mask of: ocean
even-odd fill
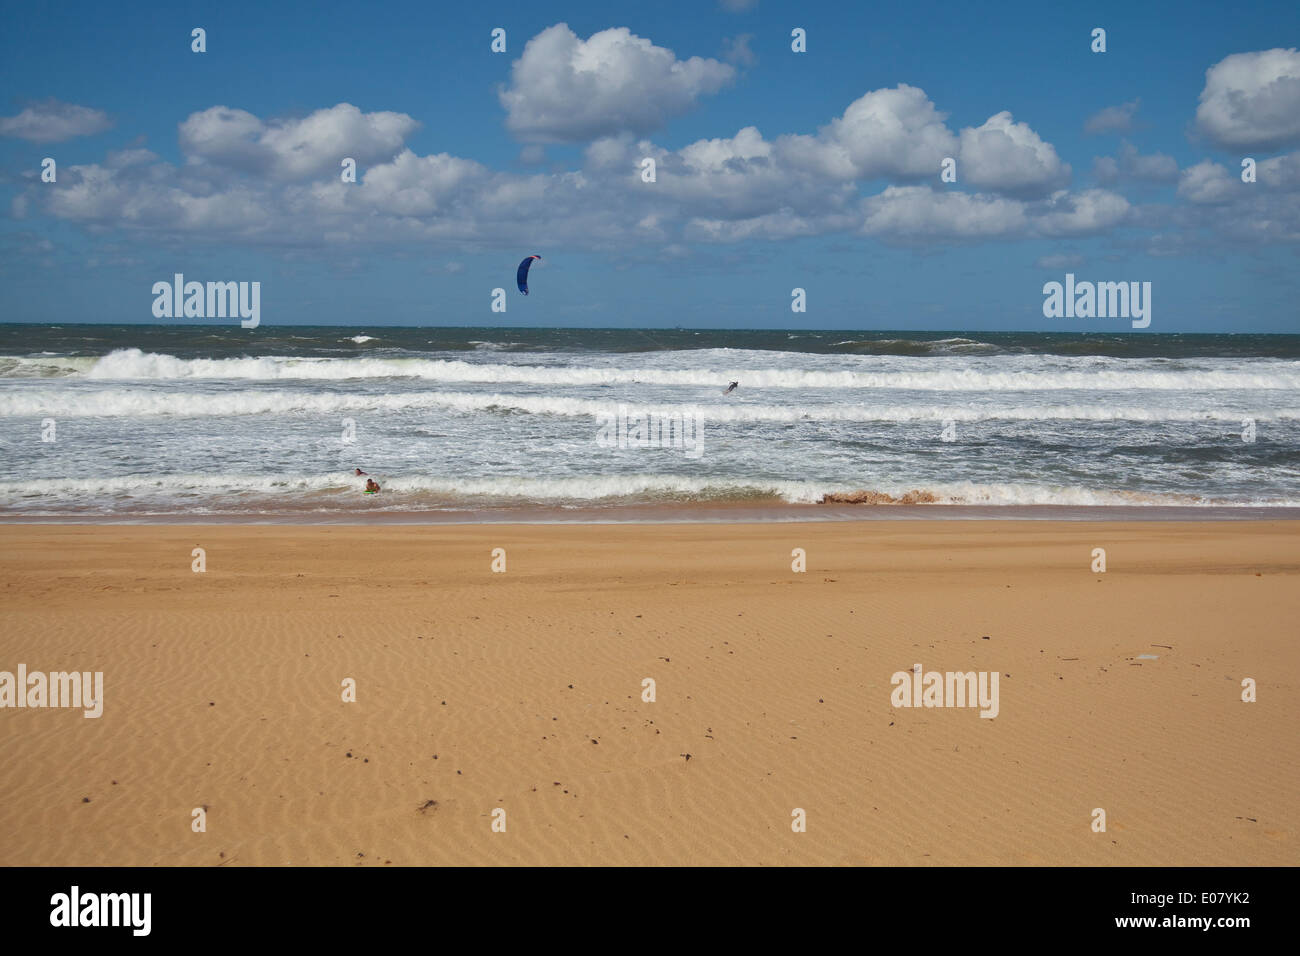
[[[1076,514],[1101,506],[1133,512],[1279,515],[1300,507],[1300,335],[946,333],[773,330],[266,327],[244,331],[237,322],[219,326],[0,325],[0,514],[8,520],[306,520],[655,520],[938,515]],[[378,480],[382,493],[366,496],[356,467]]]

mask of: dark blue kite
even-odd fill
[[[538,255],[532,255],[525,258],[520,264],[517,271],[517,285],[520,292],[525,295],[529,294],[527,283],[528,275],[533,260],[542,258]]]

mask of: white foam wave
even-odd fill
[[[937,360],[890,358],[891,367],[880,370],[713,367],[685,368],[622,368],[597,366],[486,364],[455,360],[404,358],[302,358],[275,356],[214,359],[181,359],[170,355],[125,348],[96,359],[0,357],[0,377],[37,377],[54,374],[101,380],[258,380],[263,381],[407,378],[441,383],[581,386],[657,385],[711,388],[738,378],[743,389],[893,389],[972,392],[1073,390],[1086,391],[1170,390],[1191,391],[1300,389],[1300,361],[1255,360],[1247,367],[1214,367],[1203,365],[1180,370],[1159,369],[1141,360],[1118,360],[1084,369],[1041,368],[1009,359],[1002,364],[934,366]]]
[[[1183,406],[1109,405],[1090,403],[981,404],[738,404],[719,401],[707,404],[628,403],[559,396],[433,391],[376,394],[258,389],[200,393],[153,388],[31,389],[0,394],[0,417],[194,417],[439,409],[468,413],[490,411],[573,417],[617,414],[622,406],[632,413],[699,414],[707,422],[884,422],[941,421],[974,422],[988,420],[1025,421],[1065,420],[1163,422],[1220,421],[1238,423],[1246,416],[1259,422],[1300,420],[1300,407],[1261,408],[1245,412],[1237,408],[1207,409]]]
[[[373,471],[385,490],[381,504],[405,508],[420,507],[420,498],[470,504],[488,499],[530,502],[609,502],[617,499],[722,500],[769,497],[795,504],[816,504],[827,494],[848,493],[866,488],[899,497],[919,486],[909,481],[878,484],[757,479],[700,478],[653,474],[543,478],[529,477],[499,477],[448,479],[425,476],[392,476]],[[242,499],[264,505],[267,498],[315,495],[356,496],[360,487],[350,473],[270,475],[204,474],[151,475],[49,480],[38,483],[0,481],[0,505],[69,504],[102,498],[163,502],[174,497],[176,506],[200,493],[209,507],[234,506]],[[1205,497],[1031,484],[958,482],[921,485],[942,504],[1001,506],[1034,505],[1099,506],[1300,507],[1300,499],[1233,501]]]

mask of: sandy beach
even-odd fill
[[[1300,528],[1294,521],[1220,522],[880,521],[771,524],[429,527],[0,525],[0,672],[103,672],[102,717],[63,707],[0,709],[0,865],[727,865],[838,864],[1241,865],[1298,863]],[[972,707],[897,707],[892,676],[919,664],[927,671],[998,674],[996,717]],[[793,549],[806,551],[806,572],[792,571]],[[1257,681],[1256,702],[1242,701],[1245,678]],[[1106,550],[1106,572],[1093,571],[1095,548]],[[793,832],[794,810],[805,811],[807,832]],[[1106,832],[1094,831],[1094,809],[1105,810]],[[495,548],[504,549],[505,572],[493,572]],[[355,702],[343,701],[345,680],[355,680]]]

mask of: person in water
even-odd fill
[[[366,485],[366,492],[375,493],[381,490],[379,485],[372,479],[368,477]]]
[[[367,473],[356,467],[355,472],[355,476],[366,476]]]

